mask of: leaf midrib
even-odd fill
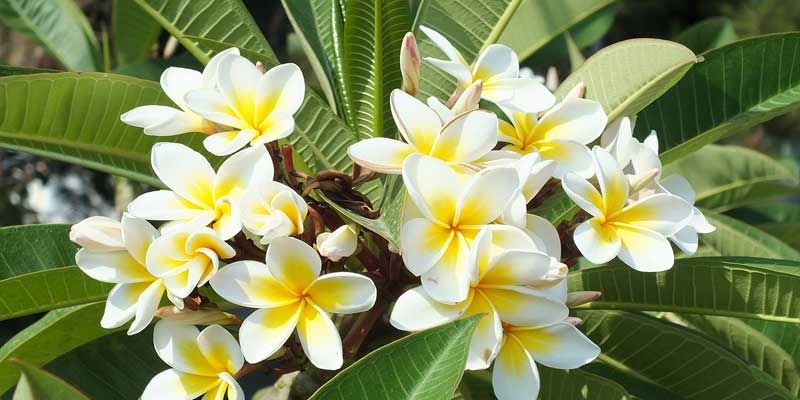
[[[751,179],[738,179],[726,184],[717,186],[711,189],[696,193],[695,201],[700,201],[727,191],[730,191],[744,187],[767,182],[774,181],[778,182],[784,180],[789,180],[791,179],[776,173],[771,175],[767,175]]]

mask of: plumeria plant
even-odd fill
[[[800,102],[800,75],[793,55],[800,43],[797,32],[757,37],[709,49],[709,41],[638,39],[616,43],[582,59],[586,24],[617,10],[613,1],[484,1],[426,0],[419,2],[343,0],[287,0],[282,3],[308,60],[307,67],[280,62],[239,0],[135,0],[115,3],[167,33],[206,66],[199,69],[169,66],[156,82],[99,72],[73,73],[4,67],[0,72],[0,146],[72,162],[154,186],[125,204],[118,218],[95,215],[68,227],[44,225],[2,228],[0,271],[0,319],[49,312],[0,347],[0,392],[16,386],[15,398],[270,399],[471,399],[796,398],[800,389],[797,348],[800,302],[800,251],[747,222],[756,214],[780,222],[778,197],[797,191],[797,168],[744,148],[708,144],[785,112]],[[555,74],[541,80],[520,66],[545,45],[566,42],[572,70],[559,86]],[[42,10],[0,9],[0,13],[36,13]]]

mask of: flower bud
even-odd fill
[[[157,310],[156,315],[160,318],[185,324],[200,325],[239,325],[243,322],[237,316],[220,310],[216,308],[208,307],[202,307],[197,310],[193,310],[186,308],[181,310],[174,306],[164,306]]]
[[[458,115],[468,111],[470,111],[478,109],[482,92],[483,84],[481,80],[478,80],[468,87],[465,90],[458,98],[452,108],[453,115]]]
[[[414,97],[419,91],[420,69],[420,54],[413,32],[408,32],[403,39],[400,54],[400,66],[403,80],[402,85],[402,90]]]
[[[122,232],[121,223],[108,217],[95,216],[85,219],[71,227],[69,235],[70,240],[87,249],[97,251],[109,251],[120,250],[125,248],[122,238]]]
[[[564,98],[583,98],[585,93],[586,87],[584,83],[580,82],[574,86],[567,94]]]
[[[573,317],[568,317],[562,322],[564,322],[576,327],[582,323],[583,322],[581,318]]]
[[[558,88],[559,84],[559,79],[557,69],[553,66],[548,68],[545,80],[545,85],[550,91],[554,91]]]
[[[324,232],[317,236],[316,243],[319,254],[333,261],[338,261],[342,258],[347,257],[355,253],[357,246],[357,234],[354,229],[347,225],[343,225],[332,232]]]
[[[262,73],[262,74],[266,73],[267,70],[265,66],[262,62],[258,61],[255,65],[258,71]]]
[[[601,292],[597,291],[580,291],[576,292],[572,292],[568,293],[566,303],[567,307],[574,307],[594,301],[601,297]]]

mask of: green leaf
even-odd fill
[[[697,61],[695,54],[683,45],[668,41],[656,39],[633,39],[616,43],[601,50],[586,60],[582,67],[572,73],[555,92],[556,97],[561,99],[577,84],[583,82],[586,86],[586,98],[600,102],[611,121],[620,117],[635,115],[673,86]]]
[[[21,358],[39,367],[78,347],[115,331],[101,328],[99,324],[105,304],[99,302],[90,304],[70,307],[51,311],[39,320],[18,333],[0,348],[0,394],[14,385],[19,375],[15,367],[9,362],[9,358]]]
[[[667,390],[676,398],[695,399],[791,399],[796,398],[766,374],[745,362],[730,351],[718,345],[694,331],[644,315],[617,311],[583,311],[576,314],[583,319],[582,330],[604,350],[598,359],[623,373]]]
[[[719,256],[744,256],[795,260],[800,261],[800,253],[779,239],[757,228],[727,216],[704,210],[703,212],[709,222],[717,228],[713,233],[700,235],[700,243],[714,250]]]
[[[34,68],[20,67],[16,67],[4,65],[0,65],[0,77],[6,76],[19,75],[27,75],[43,73],[48,73],[59,72],[61,71],[54,70]]]
[[[562,222],[570,220],[579,210],[579,209],[563,191],[558,191],[550,197],[545,200],[542,204],[530,211],[532,213],[546,219],[555,226],[558,226]]]
[[[261,54],[273,64],[277,62],[277,58],[263,35],[241,0],[133,0],[138,4],[158,22],[162,27],[179,40],[184,47],[203,63],[207,63],[211,56],[209,52],[200,48],[198,44],[192,37],[198,37],[230,43],[230,47],[238,47],[250,49]]]
[[[11,361],[19,368],[21,375],[12,400],[52,399],[67,400],[89,400],[89,398],[71,385],[58,377],[33,365],[23,361],[15,359]]]
[[[351,0],[346,2],[345,14],[343,51],[344,81],[340,91],[347,93],[343,96],[345,103],[345,115],[349,125],[363,137],[371,137],[378,136],[393,137],[396,131],[389,103],[390,91],[401,87],[402,81],[399,62],[400,48],[404,34],[410,30],[408,0]]]
[[[800,292],[800,262],[743,257],[706,257],[677,259],[671,270],[655,273],[642,273],[618,264],[580,270],[569,274],[568,285],[571,291],[602,291],[602,298],[577,308],[652,311],[668,311],[682,313],[705,314],[798,323],[800,319],[800,298],[792,294]]]
[[[637,137],[642,138],[655,129],[658,135],[662,161],[666,164],[676,160],[704,146],[782,114],[795,107],[800,100],[800,63],[795,62],[794,56],[800,44],[800,33],[781,33],[750,38],[730,44],[703,54],[704,61],[690,70],[681,81],[638,115],[635,131]]]
[[[701,332],[716,339],[747,361],[775,379],[796,396],[800,393],[800,374],[792,357],[778,345],[761,333],[740,319],[726,317],[691,315],[670,315],[665,317],[668,321],[675,322]]]
[[[569,57],[570,65],[570,70],[576,70],[585,62],[585,58],[582,53],[580,49],[568,31],[564,36]]]
[[[800,251],[800,235],[796,234],[800,231],[800,223],[771,223],[769,224],[763,224],[757,225],[757,228],[775,237],[796,250]]]
[[[153,49],[162,30],[160,25],[141,7],[132,0],[114,0],[112,6],[112,18],[111,23],[117,64],[124,65],[146,61]]]
[[[453,44],[468,62],[474,62],[481,50],[497,42],[523,0],[478,0],[466,2],[459,0],[421,0],[413,26],[421,54],[427,57],[446,58],[440,50],[419,30],[419,26],[426,26],[439,32]],[[421,73],[420,90],[424,96],[435,96],[441,99],[449,98],[455,87],[455,80],[449,75],[423,61]]]
[[[150,168],[150,149],[156,141],[174,141],[186,144],[202,152],[202,139],[206,136],[198,134],[189,134],[168,138],[161,138],[144,135],[141,129],[123,124],[118,118],[121,114],[141,105],[154,104],[173,105],[157,83],[124,76],[100,73],[43,73],[32,75],[19,75],[0,78],[0,139],[0,148],[26,152],[49,158],[72,163],[139,181],[155,186],[162,186]],[[213,164],[218,164],[221,160],[205,154]]]
[[[752,205],[731,211],[728,213],[736,218],[752,224],[783,223],[785,224],[800,223],[800,208],[793,204],[786,202],[771,201]]]
[[[575,33],[575,28],[597,16],[611,10],[612,19],[617,7],[615,0],[523,0],[499,38],[498,42],[508,46],[515,50],[520,60],[524,60],[549,44],[562,37],[566,33]],[[576,40],[579,49],[581,44],[587,44]]]
[[[674,37],[674,41],[684,44],[698,54],[726,45],[737,40],[738,38],[734,30],[732,21],[726,17],[712,17],[699,22],[693,25]]]
[[[797,186],[798,174],[796,166],[789,166],[758,152],[738,146],[725,146],[709,145],[665,167],[663,177],[678,173],[689,181],[696,193],[696,205],[720,212],[772,198],[800,192]]]
[[[541,400],[580,399],[593,400],[628,400],[632,398],[623,386],[613,381],[595,374],[578,369],[570,370],[564,370],[549,368],[541,365],[537,365],[540,375],[541,387],[539,398]]]
[[[111,289],[111,285],[92,280],[75,266],[75,254],[78,248],[68,239],[69,225],[30,225],[0,228],[0,294],[0,320],[8,319],[63,307],[103,300]]]
[[[339,373],[319,389],[310,399],[315,400],[357,400],[362,399],[377,400],[381,399],[394,400],[408,399],[421,400],[438,400],[451,398],[463,374],[472,334],[477,323],[482,316],[473,316],[421,332],[414,333],[372,352]]]
[[[88,21],[76,4],[71,0],[8,0],[0,2],[0,19],[11,27],[43,45],[62,64],[68,69],[78,71],[93,71],[98,68],[99,52],[96,40]]]
[[[774,342],[787,352],[791,357],[795,366],[800,365],[800,325],[796,324],[759,320],[742,320],[750,326]]]

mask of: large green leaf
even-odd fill
[[[602,298],[578,308],[659,311],[715,315],[800,323],[800,297],[794,296],[800,289],[800,262],[741,257],[706,257],[677,259],[673,268],[665,272],[651,273],[642,273],[618,264],[580,270],[569,274],[568,283],[571,291],[602,291]]]
[[[616,0],[524,0],[513,15],[506,28],[500,36],[498,42],[506,45],[515,50],[520,60],[528,58],[549,43],[561,37],[583,22],[588,21],[596,15],[616,9]]]
[[[636,136],[642,138],[654,130],[658,133],[662,162],[670,163],[706,145],[784,113],[796,106],[800,100],[800,64],[794,61],[795,50],[800,46],[800,33],[783,33],[756,37],[735,42],[703,54],[705,60],[690,70],[680,82],[639,114],[635,129]]]
[[[699,22],[691,26],[673,38],[674,41],[681,43],[685,45],[698,54],[726,45],[737,40],[732,21],[726,17],[712,17]]]
[[[700,244],[710,248],[720,256],[744,256],[795,260],[800,262],[800,252],[773,236],[757,228],[727,216],[704,210],[703,212],[709,222],[717,228],[713,233],[700,235]]]
[[[644,315],[617,311],[583,311],[576,314],[584,320],[582,330],[604,350],[599,359],[623,373],[662,388],[674,394],[674,398],[695,399],[794,399],[793,395],[763,372],[750,365],[730,351],[718,345],[694,331]]]
[[[133,0],[114,0],[112,6],[112,30],[117,64],[123,65],[142,62],[147,60],[161,32],[161,25]]]
[[[800,325],[792,323],[787,323],[759,320],[742,320],[750,326],[771,340],[778,345],[791,356],[795,366],[800,366]]]
[[[787,165],[758,152],[738,146],[725,146],[709,145],[696,152],[665,167],[663,175],[679,174],[689,181],[696,192],[696,205],[717,211],[723,211],[787,194],[800,192],[797,186],[798,176],[797,167]]]
[[[97,69],[99,57],[99,53],[96,40],[88,21],[73,0],[5,0],[0,3],[0,17],[5,23],[40,43],[64,65],[67,69],[79,71],[93,71]]]
[[[372,352],[338,374],[324,385],[312,396],[310,400],[357,400],[361,399],[377,400],[381,399],[392,400],[412,399],[417,400],[438,400],[451,398],[457,387],[463,373],[473,331],[481,316],[474,316],[421,332],[412,334]]]
[[[74,258],[77,248],[68,238],[69,225],[29,225],[0,228],[0,294],[0,320],[8,319],[63,307],[96,301],[104,299],[112,286],[91,279],[76,267]]]
[[[571,199],[562,191],[558,191],[550,197],[546,199],[543,203],[532,210],[531,213],[542,217],[551,222],[554,226],[558,226],[559,224],[572,218],[579,210],[579,209]]]
[[[627,400],[632,398],[620,384],[600,376],[580,369],[568,370],[562,370],[545,367],[539,364],[538,367],[541,388],[537,399],[542,400],[584,399],[599,400]],[[475,400],[494,399],[490,371],[467,371],[464,375],[457,395],[452,399]]]
[[[691,315],[669,316],[668,320],[679,323],[699,331],[720,341],[727,347],[752,364],[774,378],[796,396],[800,394],[800,374],[792,357],[776,343],[740,319],[726,317]]]
[[[166,30],[180,41],[183,46],[203,63],[207,63],[211,56],[208,51],[200,48],[198,44],[192,38],[193,36],[230,43],[232,47],[240,47],[250,49],[261,54],[273,63],[277,62],[277,58],[260,30],[241,0],[133,0],[145,10]]]
[[[76,164],[139,181],[155,186],[162,186],[150,168],[150,149],[155,142],[164,139],[144,135],[141,129],[123,124],[118,118],[121,114],[140,105],[153,104],[172,105],[157,83],[124,76],[98,73],[42,73],[33,75],[19,75],[0,78],[0,147],[34,154]],[[204,135],[189,134],[167,139],[185,144],[201,150]],[[219,159],[211,158],[212,163],[218,163]]]
[[[51,311],[36,322],[18,333],[0,348],[0,394],[14,385],[19,375],[15,367],[9,362],[9,358],[21,358],[39,367],[84,344],[114,332],[100,327],[99,323],[104,307],[104,302],[70,307]]]
[[[697,61],[695,54],[684,46],[674,42],[656,39],[632,39],[616,43],[601,50],[588,59],[582,66],[568,77],[555,92],[556,98],[562,98],[577,84],[583,82],[586,86],[586,98],[600,102],[611,121],[619,117],[634,115],[647,106],[676,83]]]
[[[474,62],[481,50],[497,42],[514,14],[523,0],[478,0],[466,2],[459,0],[421,0],[413,26],[421,54],[426,57],[446,58],[441,51],[419,30],[419,26],[426,26],[439,32],[457,48],[468,62]],[[421,93],[426,96],[434,96],[446,100],[452,93],[455,87],[455,80],[447,74],[423,61],[421,73]]]
[[[26,362],[19,360],[15,360],[11,362],[19,368],[21,375],[14,394],[13,400],[55,399],[64,400],[89,400],[89,398],[71,385],[58,377],[52,374]]]
[[[408,0],[351,0],[346,2],[345,14],[343,51],[344,81],[340,91],[346,93],[343,97],[346,118],[350,126],[362,136],[393,136],[396,130],[389,104],[389,93],[394,89],[400,88],[402,81],[399,62],[400,47],[404,34],[410,30]]]

